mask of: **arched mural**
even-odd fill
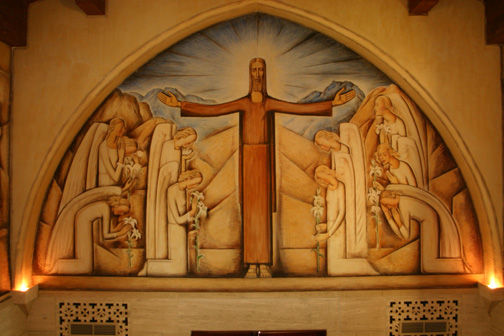
[[[114,275],[180,277],[271,277],[482,273],[482,250],[477,218],[461,172],[436,130],[409,97],[385,75],[350,49],[313,30],[266,14],[254,13],[209,27],[177,43],[141,67],[112,92],[84,126],[62,160],[50,186],[41,212],[33,267],[37,275]]]

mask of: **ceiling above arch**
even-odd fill
[[[0,2],[0,40],[8,45],[15,47],[26,46],[28,10],[30,4],[38,0],[5,0]],[[504,43],[504,3],[500,0],[484,0],[486,21],[486,38],[487,44],[500,44]],[[76,5],[84,12],[88,15],[105,15],[106,9],[106,0],[75,0]],[[439,2],[439,0],[408,0],[408,7],[409,15],[427,15]]]

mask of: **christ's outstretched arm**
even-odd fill
[[[181,102],[170,92],[167,93],[159,92],[158,97],[159,100],[166,105],[173,107],[179,107],[181,110],[181,116],[186,117],[203,117],[218,116],[243,111],[247,108],[248,101],[243,98],[229,102],[220,104],[210,105],[187,102]]]
[[[325,116],[332,116],[332,107],[344,104],[354,98],[356,94],[354,89],[342,94],[345,89],[343,86],[336,94],[334,99],[331,101],[327,101],[308,103],[295,103],[287,102],[272,98],[268,99],[266,103],[266,110],[290,114]]]

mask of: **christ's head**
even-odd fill
[[[249,66],[250,80],[250,93],[255,92],[261,92],[264,96],[266,93],[266,67],[265,60],[261,58],[253,58],[250,62]]]

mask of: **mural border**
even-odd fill
[[[501,281],[503,270],[501,240],[494,208],[480,171],[461,137],[439,105],[426,89],[389,55],[371,42],[351,31],[327,19],[286,4],[262,0],[251,0],[221,6],[193,17],[160,34],[146,43],[134,53],[127,56],[106,76],[102,82],[90,91],[60,132],[53,148],[42,166],[30,193],[23,217],[14,253],[15,260],[13,264],[16,289],[29,279],[44,286],[49,283],[57,284],[56,279],[60,279],[62,283],[73,284],[72,277],[31,277],[32,260],[39,215],[43,200],[40,191],[46,190],[59,162],[71,141],[84,123],[112,90],[124,79],[153,56],[187,36],[213,24],[249,13],[258,11],[284,18],[306,26],[337,40],[358,53],[380,69],[399,85],[417,104],[437,129],[452,152],[467,183],[475,205],[482,235],[484,255],[485,279],[480,276],[464,283],[471,286],[477,282],[489,281],[488,276],[494,276]],[[411,286],[417,288],[426,286],[426,275],[411,281]],[[130,290],[133,278],[114,278],[109,280],[119,286],[121,279],[127,279]],[[441,286],[444,278],[456,279],[452,276],[433,277]],[[186,283],[205,281],[209,283],[214,282],[207,279],[186,279]],[[89,285],[96,283],[87,276],[85,283]],[[317,287],[313,279],[306,279],[311,283],[312,289]],[[390,283],[391,277],[384,276],[382,281]],[[370,283],[376,283],[376,278],[371,278]],[[229,279],[239,284],[240,279]],[[161,279],[149,279],[154,283]],[[299,277],[287,281],[298,281]],[[102,277],[95,280],[104,282]],[[342,279],[331,279],[336,282]],[[349,281],[353,278],[343,278]],[[137,279],[141,282],[147,279]],[[49,282],[45,278],[52,278]],[[316,279],[322,281],[326,279]]]

